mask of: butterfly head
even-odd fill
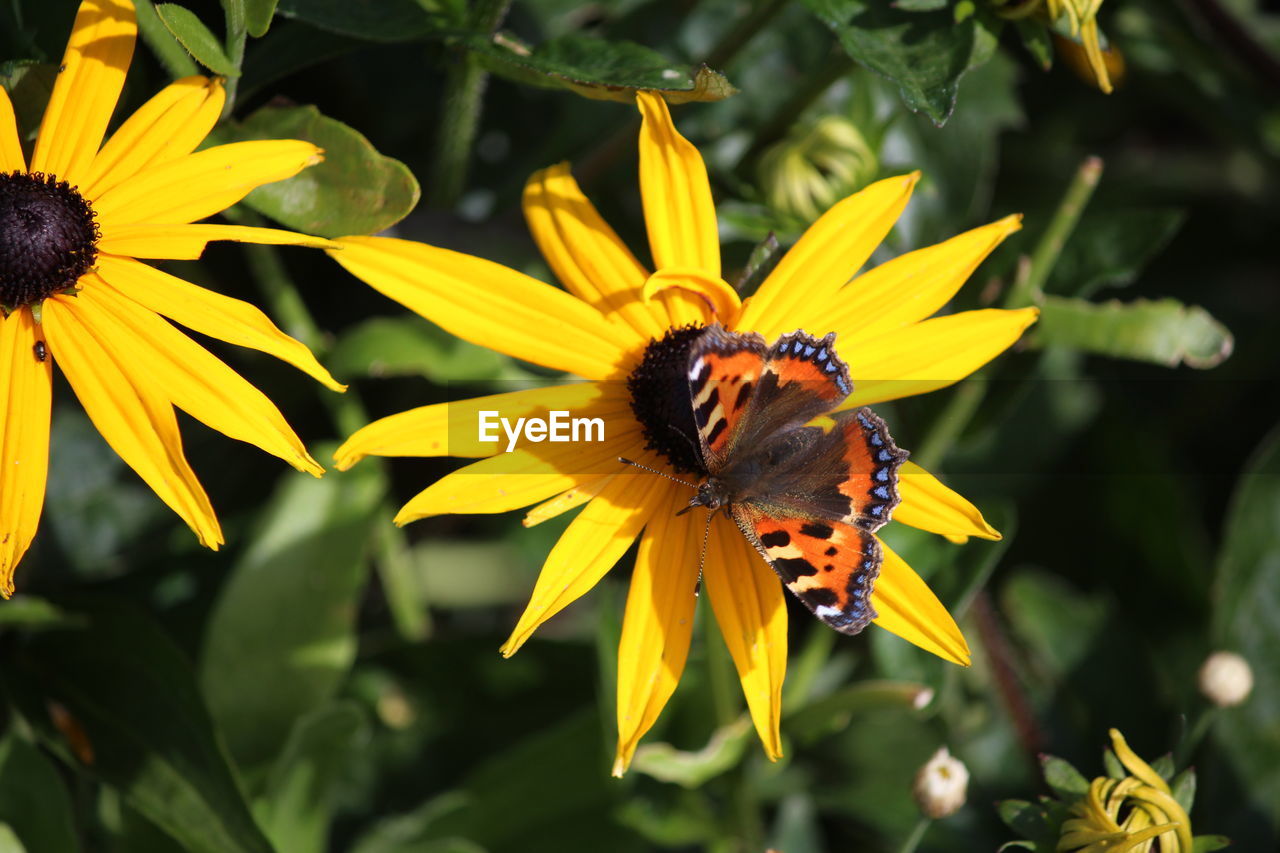
[[[689,504],[676,514],[683,514],[697,507],[702,506],[711,510],[713,514],[730,503],[730,496],[722,481],[712,476],[698,486],[696,495],[690,499]]]

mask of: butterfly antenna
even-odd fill
[[[713,510],[708,512],[706,523],[704,527],[704,535],[700,555],[697,580],[695,584],[694,593],[695,597],[699,596],[701,588],[706,555],[709,538],[710,525],[716,511]]]
[[[620,456],[618,456],[618,461],[658,475],[672,481],[696,490],[698,486],[689,482],[675,477],[665,472]]]

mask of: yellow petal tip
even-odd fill
[[[625,774],[629,763],[620,754],[616,758],[611,770],[611,776],[615,778],[622,778]]]

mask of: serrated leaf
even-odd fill
[[[1277,604],[1280,600],[1280,426],[1265,439],[1246,464],[1230,504],[1225,526],[1224,541],[1217,561],[1212,622],[1216,648],[1238,652],[1251,664],[1255,687],[1242,705],[1221,711],[1212,735],[1221,745],[1251,802],[1274,822],[1280,821],[1280,727],[1280,669],[1274,665],[1275,650],[1280,647],[1280,622],[1277,618]]]
[[[667,743],[659,742],[643,744],[636,750],[631,767],[633,771],[650,776],[661,781],[680,785],[686,788],[698,788],[711,779],[739,764],[752,731],[750,719],[745,716],[717,730],[702,749],[695,751],[680,750]]]
[[[1043,346],[1060,346],[1115,358],[1123,358],[1175,367],[1182,364],[1202,370],[1216,366],[1232,354],[1234,343],[1231,333],[1200,306],[1187,306],[1174,299],[1138,300],[1125,304],[1114,300],[1098,304],[1075,299],[1048,296],[1042,304],[1040,318],[1035,329],[1035,340]]]
[[[489,349],[462,341],[416,316],[372,318],[361,323],[343,334],[328,357],[327,364],[338,376],[352,377],[362,375],[381,377],[412,375],[425,377],[439,383],[497,379],[511,364],[509,359]]]
[[[1061,799],[1069,802],[1083,796],[1088,792],[1089,781],[1066,760],[1051,755],[1043,755],[1040,760],[1046,785]]]
[[[1120,209],[1090,210],[1078,224],[1055,264],[1046,289],[1052,293],[1086,298],[1103,287],[1122,287],[1134,281],[1153,257],[1169,243],[1181,227],[1186,217],[1185,211],[1176,208]]]
[[[329,237],[376,233],[396,223],[416,206],[421,191],[415,178],[403,163],[379,153],[364,135],[339,121],[322,115],[315,106],[263,107],[227,134],[234,140],[265,139],[303,139],[324,149],[324,162],[306,169],[291,179],[258,187],[245,198],[245,205],[297,231]]]
[[[228,58],[219,41],[202,21],[191,11],[185,7],[172,3],[155,4],[155,11],[163,25],[195,60],[217,74],[227,77],[239,77],[239,68]]]
[[[23,846],[35,851],[77,851],[80,847],[74,832],[72,803],[63,780],[54,766],[35,746],[11,733],[0,742],[0,820]]]
[[[271,853],[272,849],[251,816],[197,688],[191,666],[172,640],[142,612],[121,601],[104,602],[100,596],[94,608],[78,610],[89,621],[86,629],[40,633],[29,638],[13,666],[5,668],[6,682],[24,717],[44,744],[75,770],[93,776],[120,792],[127,803],[189,850],[198,853]]]
[[[354,660],[356,608],[367,577],[366,548],[384,485],[376,467],[363,468],[319,480],[304,474],[289,474],[263,510],[254,534],[223,588],[207,624],[199,677],[213,715],[225,734],[232,753],[246,767],[273,760],[298,719],[333,696]]]
[[[400,42],[441,35],[451,28],[456,29],[464,24],[465,19],[456,3],[432,3],[425,0],[385,0],[354,2],[350,0],[278,0],[276,11],[282,16],[297,19],[322,29],[371,41]]]
[[[259,39],[267,33],[275,13],[278,0],[243,0],[244,6],[246,27],[249,35]]]
[[[835,33],[842,47],[851,57],[876,73],[895,82],[905,103],[911,110],[924,113],[939,127],[945,123],[954,109],[960,79],[966,72],[989,58],[994,46],[994,38],[977,15],[957,23],[948,10],[921,12],[901,10],[879,0],[804,0],[804,5]]]
[[[255,811],[267,835],[278,850],[293,853],[320,853],[327,848],[327,838],[338,784],[349,770],[353,752],[368,739],[368,726],[364,714],[353,702],[344,701],[318,709],[299,719],[268,777],[264,792]]]
[[[671,104],[721,100],[737,91],[723,75],[704,66],[696,70],[670,60],[649,48],[631,42],[613,41],[577,34],[565,35],[532,47],[504,33],[491,36],[475,34],[462,38],[459,42],[478,56],[483,66],[492,72],[524,84],[548,88],[568,89],[588,98],[631,103],[638,89],[658,90]]]

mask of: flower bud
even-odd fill
[[[815,220],[831,206],[873,180],[879,168],[878,158],[861,131],[853,122],[842,116],[828,115],[811,124],[802,126],[765,152],[760,162],[760,179],[768,204],[776,211],[809,222]]]
[[[941,747],[916,774],[913,785],[913,795],[923,814],[932,819],[939,819],[952,815],[965,804],[969,774],[964,764],[950,754],[946,747]]]
[[[1201,692],[1217,707],[1231,707],[1242,703],[1249,695],[1253,687],[1253,677],[1250,665],[1243,657],[1235,653],[1226,651],[1212,653],[1202,665],[1198,674],[1198,682]]]

